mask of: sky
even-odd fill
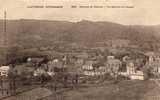
[[[74,21],[73,22],[84,20],[99,21],[107,21],[128,25],[155,25],[160,24],[160,0],[110,0],[0,0],[0,19],[3,19],[5,9],[7,13],[7,19],[33,19],[54,20]],[[63,8],[27,8],[30,6],[38,6],[36,5],[40,5],[47,6],[45,5],[52,6],[63,6]],[[103,6],[103,8],[79,8],[80,5],[81,6],[92,6]],[[125,6],[132,7],[133,8],[110,8],[106,6],[120,6],[127,7]],[[76,5],[78,8],[71,8],[71,5]]]

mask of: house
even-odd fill
[[[107,56],[107,60],[114,59],[116,58],[113,56]]]
[[[7,77],[9,72],[10,68],[9,66],[1,66],[0,69],[0,76],[4,76]]]
[[[21,65],[16,65],[12,70],[14,74],[21,76],[21,75],[24,76],[28,77],[32,76],[33,72],[34,72],[35,68],[31,67],[28,67],[27,64],[19,64]]]
[[[84,63],[84,59],[78,58],[76,62],[75,63],[76,66],[82,66]]]
[[[40,68],[39,68],[35,70],[33,75],[36,76],[40,76],[44,74],[46,74],[48,73],[44,70]]]
[[[28,57],[27,59],[27,63],[30,63],[35,65],[36,66],[40,66],[40,65],[44,60],[44,58],[42,57]]]
[[[100,64],[96,61],[88,60],[90,61],[86,61],[84,65],[82,67],[83,74],[89,76],[95,76],[104,75],[107,71],[106,65],[105,67],[103,64]]]
[[[82,67],[83,70],[93,70],[93,67],[94,61],[86,61],[84,65]]]
[[[132,80],[144,80],[145,79],[144,74],[142,71],[138,70],[136,70],[136,67],[133,60],[130,60],[126,62],[126,71],[124,72],[119,72],[120,75],[130,78]]]
[[[107,73],[107,69],[106,66],[100,66],[96,69],[95,73],[96,71],[96,75],[103,75]]]
[[[107,69],[107,72],[111,74],[112,75],[117,74],[119,70],[119,69],[122,65],[122,63],[119,59],[115,59],[114,56],[108,56],[107,58],[107,62],[105,62],[105,65]]]
[[[95,74],[95,72],[93,71],[86,71],[86,70],[82,73],[85,75],[90,76],[94,76]]]
[[[122,59],[123,62],[127,62],[130,58],[129,56],[124,56]]]
[[[63,62],[58,59],[54,59],[48,62],[48,66],[49,68],[52,67],[59,67],[59,68],[63,67]]]
[[[94,70],[84,70],[83,74],[84,72],[84,75],[91,76],[95,76],[104,75],[106,72],[106,67],[101,66],[101,67],[98,68]]]
[[[67,64],[74,64],[76,62],[77,58],[77,57],[73,55],[69,55],[71,56],[68,56],[68,60]]]
[[[51,74],[51,73],[56,72],[62,71],[66,66],[65,67],[63,62],[64,61],[62,61],[58,59],[54,59],[48,62],[48,68],[47,72]]]
[[[136,73],[130,74],[129,77],[131,80],[144,80],[144,73],[141,71],[136,71]]]
[[[127,73],[128,75],[136,73],[135,65],[134,65],[133,61],[128,61],[126,64]]]
[[[148,60],[146,64],[145,63],[146,68],[150,69],[151,73],[155,76],[156,76],[160,77],[160,55],[156,53],[152,52],[147,53],[146,55],[148,58]]]

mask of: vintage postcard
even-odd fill
[[[0,0],[0,100],[160,100],[160,14],[158,13],[160,9],[160,0],[76,0]]]

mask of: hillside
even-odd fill
[[[130,26],[124,25],[108,22],[95,22],[84,20],[83,20],[79,22],[56,21],[38,20],[28,20],[22,19],[20,20],[8,20],[7,23],[7,32],[8,40],[11,45],[20,45],[24,47],[37,47],[42,46],[53,45],[55,41],[76,42],[86,44],[84,43],[89,43],[93,44],[97,42],[103,42],[110,39],[125,39],[129,40],[134,44],[152,43],[156,43],[159,42],[160,34],[160,27],[158,26]],[[0,34],[3,35],[3,22],[4,21],[0,20]]]

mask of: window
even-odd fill
[[[0,73],[3,75],[4,75],[8,74],[5,72]]]

